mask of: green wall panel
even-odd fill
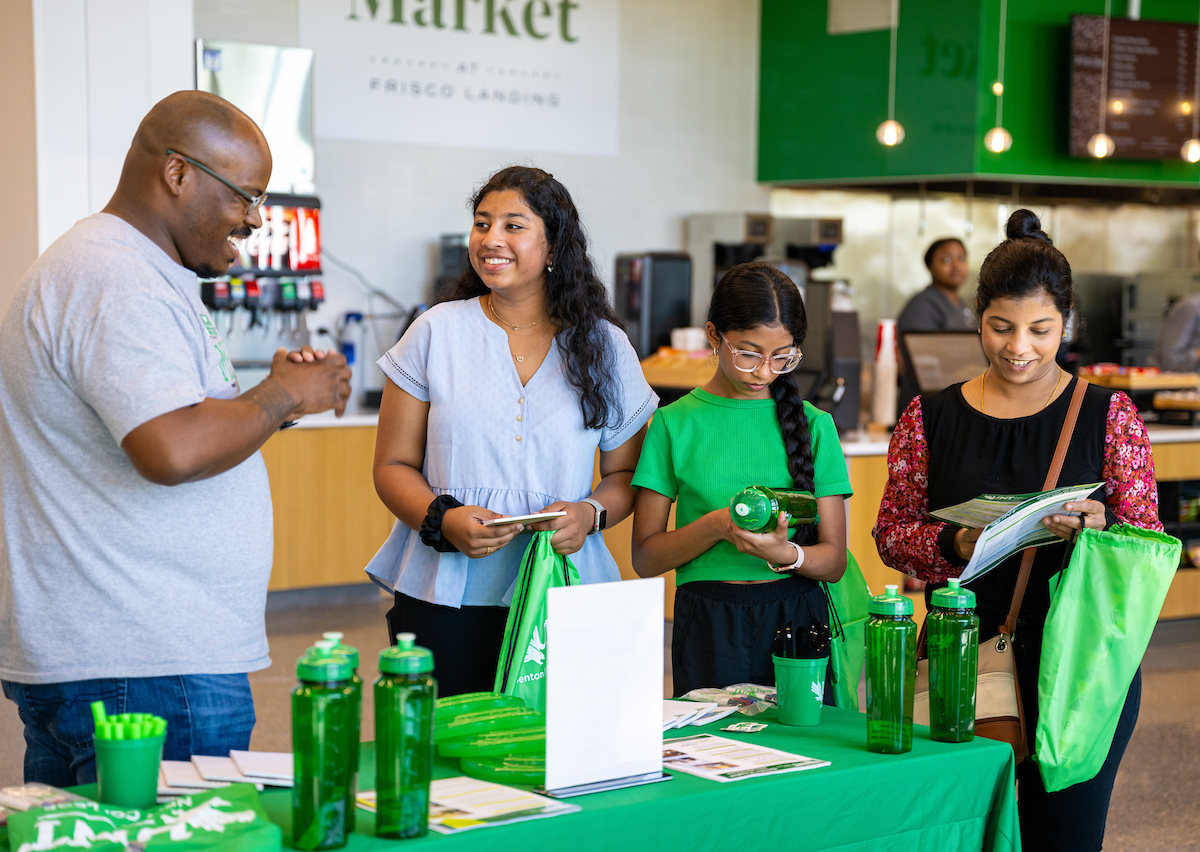
[[[1103,0],[1009,0],[1003,122],[1015,140],[1010,151],[998,155],[985,149],[982,136],[996,123],[996,99],[990,90],[997,71],[1000,0],[912,0],[902,1],[897,54],[896,117],[906,129],[905,141],[891,150],[877,143],[873,132],[887,114],[889,30],[828,36],[826,25],[827,0],[762,0],[762,17],[758,173],[761,181],[785,183],[871,182],[973,176],[984,179],[1060,182],[1197,185],[1200,166],[1178,161],[1077,159],[1067,156],[1070,65],[1069,23],[1072,14],[1103,14]],[[1196,21],[1196,0],[1143,0],[1143,20]],[[1113,15],[1125,15],[1125,2],[1114,2]]]

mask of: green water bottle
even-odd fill
[[[959,579],[950,579],[948,587],[933,591],[930,614],[927,619],[927,637],[929,664],[930,735],[932,739],[944,742],[966,742],[974,739],[979,633],[979,618],[974,612],[976,598],[974,592],[961,587]]]
[[[359,741],[361,729],[363,680],[358,674],[360,655],[356,648],[343,644],[341,640],[345,635],[341,632],[324,632],[323,639],[334,643],[331,649],[333,653],[343,655],[349,659],[353,672],[351,685],[354,692],[355,712],[355,730],[351,784],[347,789],[347,832],[353,833],[356,822],[356,805],[357,785],[360,757]]]
[[[868,750],[889,755],[911,751],[916,668],[916,652],[917,628],[912,619],[913,605],[911,600],[899,594],[897,585],[886,585],[884,594],[871,597],[868,607],[870,618],[866,626],[866,706]]]
[[[380,677],[375,684],[376,787],[377,793],[376,831],[377,837],[406,839],[426,835],[427,829],[433,750],[433,726],[436,696],[436,681],[432,678],[433,656],[429,650],[414,645],[415,637],[413,633],[398,633],[396,646],[381,650],[379,658]]]
[[[354,766],[353,755],[357,752],[358,738],[354,692],[352,685],[353,670],[348,657],[331,652],[332,643],[324,640],[297,661],[298,686],[292,694],[294,773],[292,830],[294,847],[303,850],[324,850],[344,847],[348,838],[347,811]]]
[[[819,522],[816,499],[812,493],[799,490],[769,488],[765,486],[752,486],[737,493],[730,502],[730,513],[735,525],[752,532],[767,532],[775,528],[780,510],[789,515],[789,527]]]

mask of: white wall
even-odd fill
[[[32,0],[34,23],[37,141],[38,243],[40,252],[78,220],[103,208],[114,191],[126,153],[139,122],[152,105],[171,92],[194,88],[192,37],[192,0]]]
[[[624,251],[682,248],[684,217],[697,211],[766,210],[769,191],[755,182],[758,60],[758,3],[714,0],[622,0],[620,33],[619,154],[613,157],[548,154],[523,150],[482,150],[316,139],[316,185],[323,204],[323,242],[335,255],[360,269],[371,282],[407,305],[426,300],[436,269],[436,243],[439,233],[467,233],[470,222],[466,201],[474,188],[499,167],[515,163],[533,163],[554,173],[571,190],[591,236],[592,254],[605,281],[611,281],[614,255]],[[194,0],[197,37],[289,45],[297,44],[296,0],[266,0],[252,4],[223,0]],[[325,282],[329,301],[317,320],[328,324],[340,312],[365,306],[364,292],[354,279],[327,261]]]

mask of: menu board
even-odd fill
[[[1103,129],[1114,141],[1116,159],[1179,159],[1181,146],[1187,139],[1200,136],[1197,125],[1200,114],[1197,75],[1197,24],[1109,19],[1108,70],[1104,75],[1104,16],[1078,15],[1072,17],[1072,42],[1070,156],[1088,157],[1087,141],[1101,130],[1101,108],[1105,109]]]

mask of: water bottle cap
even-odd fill
[[[411,633],[398,633],[397,638],[397,645],[381,651],[379,657],[379,671],[384,674],[418,674],[432,672],[434,665],[432,652],[425,648],[415,645],[415,635]]]
[[[328,640],[321,640],[297,661],[297,678],[302,681],[320,683],[347,681],[353,678],[353,668],[348,657],[333,650],[334,644]]]
[[[732,498],[730,505],[731,514],[735,523],[739,526],[748,529],[759,529],[769,525],[773,514],[772,502],[758,488],[749,488],[741,491]]]
[[[884,594],[871,597],[868,606],[869,613],[875,615],[904,616],[913,614],[913,601],[899,593],[899,585],[886,585]]]
[[[360,662],[360,656],[358,650],[354,647],[343,644],[341,640],[345,634],[341,632],[332,631],[323,633],[323,641],[328,641],[333,643],[331,650],[335,653],[340,654],[350,659],[353,669],[358,670]]]
[[[934,591],[931,597],[932,606],[944,609],[973,609],[976,604],[976,596],[974,592],[961,586],[961,580],[954,578],[949,580],[948,586]]]

